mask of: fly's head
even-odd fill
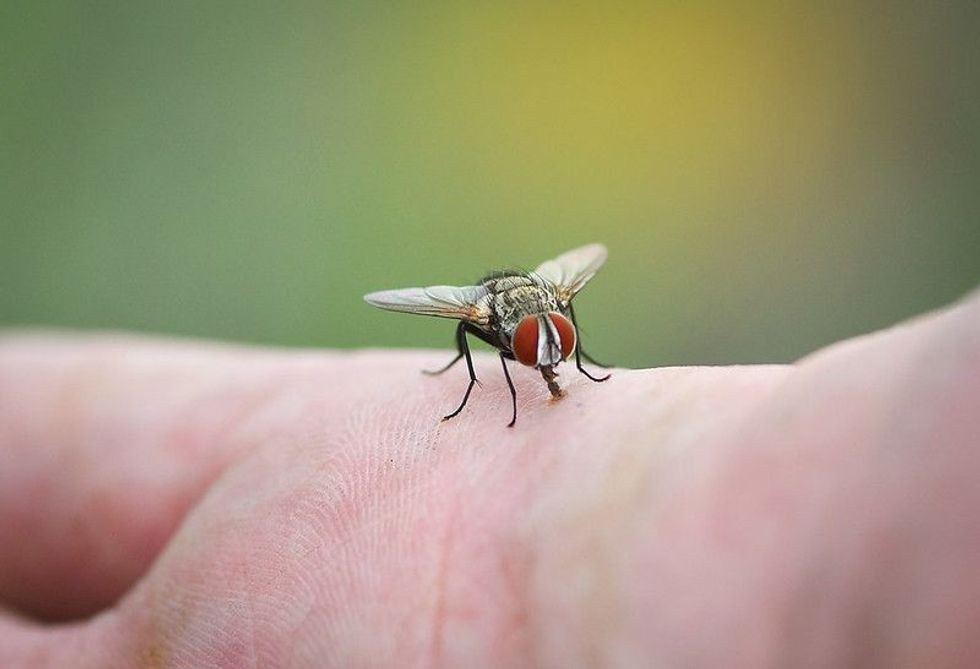
[[[510,342],[510,346],[516,360],[524,365],[540,369],[551,368],[570,357],[575,350],[576,342],[576,330],[571,321],[557,310],[546,313],[524,316],[515,328]]]

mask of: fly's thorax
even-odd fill
[[[488,304],[493,324],[502,342],[508,345],[515,330],[523,318],[530,315],[543,314],[559,310],[559,304],[556,292],[553,286],[531,275],[514,273],[491,276],[484,280],[483,285],[488,289]]]

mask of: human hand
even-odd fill
[[[411,666],[980,667],[980,295],[965,303],[890,330],[839,344],[790,366],[617,370],[606,384],[592,384],[566,363],[560,371],[569,396],[554,403],[536,373],[514,373],[520,405],[517,427],[508,430],[509,394],[493,356],[477,356],[477,373],[485,383],[455,420],[439,423],[465,386],[463,371],[429,379],[418,371],[445,362],[443,352],[292,352],[130,338],[11,334],[0,340],[0,605],[0,667],[324,667]],[[39,624],[19,614],[42,620],[76,619],[71,624]]]

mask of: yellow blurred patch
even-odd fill
[[[628,196],[653,188],[701,194],[746,182],[763,182],[777,170],[813,169],[827,148],[838,145],[853,113],[854,90],[863,75],[854,69],[854,40],[841,24],[797,11],[730,5],[722,9],[687,3],[652,9],[637,5],[507,9],[495,4],[446,13],[429,25],[427,55],[414,65],[423,68],[408,116],[415,156],[427,169],[476,170],[518,192],[526,188],[599,189]]]

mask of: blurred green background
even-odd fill
[[[0,2],[0,324],[129,329],[299,346],[451,346],[451,323],[372,310],[360,300],[366,291],[433,283],[470,283],[495,266],[530,266],[579,244],[603,240],[610,247],[609,263],[576,302],[587,346],[596,357],[632,366],[789,360],[842,337],[881,327],[960,297],[980,281],[980,11],[977,3],[764,3],[388,3]]]

